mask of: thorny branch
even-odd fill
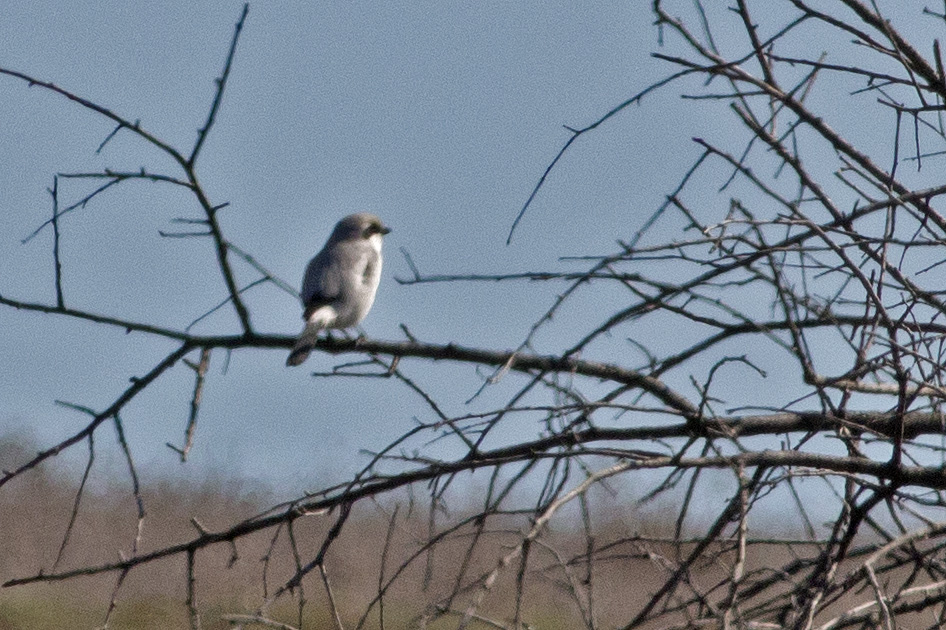
[[[90,417],[82,430],[0,474],[0,488],[76,444],[87,443],[89,455],[53,569],[7,580],[5,587],[107,573],[117,577],[106,623],[125,577],[171,557],[186,566],[186,605],[193,628],[199,626],[196,561],[207,549],[236,544],[257,532],[270,531],[260,607],[224,617],[233,625],[293,628],[304,622],[303,585],[318,576],[333,625],[346,627],[330,557],[363,504],[383,510],[406,494],[409,508],[394,508],[376,545],[379,579],[359,613],[361,628],[377,606],[381,626],[391,625],[397,586],[421,567],[428,598],[414,607],[415,622],[522,629],[542,608],[536,585],[550,582],[566,594],[576,626],[595,627],[784,628],[937,627],[946,615],[946,533],[941,516],[945,503],[946,300],[937,274],[946,240],[940,161],[946,156],[946,127],[941,120],[946,87],[939,41],[917,41],[878,2],[736,1],[731,4],[653,1],[651,11],[666,77],[641,89],[587,125],[572,128],[513,219],[508,241],[574,143],[651,100],[674,94],[703,121],[691,159],[667,162],[681,177],[649,217],[630,216],[613,253],[561,259],[565,270],[500,273],[422,273],[406,253],[412,276],[398,281],[420,292],[427,283],[542,282],[559,289],[513,351],[424,342],[402,327],[407,340],[323,339],[317,347],[327,354],[365,357],[316,376],[393,380],[417,396],[416,425],[375,454],[353,479],[272,507],[256,516],[155,549],[138,547],[146,511],[121,415],[127,404],[181,361],[195,372],[183,447],[172,447],[184,460],[193,442],[212,349],[241,352],[289,349],[292,337],[256,332],[243,293],[263,283],[296,293],[252,255],[227,239],[225,225],[198,178],[197,159],[219,115],[248,8],[239,17],[207,117],[189,154],[169,145],[136,122],[46,81],[2,67],[0,74],[65,98],[116,126],[99,148],[124,131],[173,158],[178,175],[135,169],[58,175],[51,189],[53,213],[35,232],[53,226],[55,304],[0,296],[0,306],[112,327],[174,343],[176,348],[100,410],[69,404]],[[216,308],[233,308],[239,328],[212,336],[66,306],[60,245],[64,219],[125,182],[144,180],[190,192],[203,212],[193,231],[161,236],[210,238],[225,297]],[[79,518],[97,431],[104,421],[113,419],[132,479],[138,526],[131,555],[98,565],[61,566]],[[489,406],[475,396],[460,415],[451,412],[436,371],[443,360],[486,369],[470,385],[478,393],[498,383],[514,382],[505,404]],[[544,355],[532,343],[565,305],[578,305],[589,285],[619,298],[612,313],[589,308],[585,325]],[[672,507],[668,534],[608,530],[601,515],[643,509],[660,501]],[[274,591],[267,585],[276,548],[288,538],[294,568]],[[455,513],[446,505],[454,493],[469,493],[464,475],[481,481],[482,502]],[[72,204],[63,201],[63,178],[94,181],[99,187]],[[273,604],[297,595],[295,626],[273,618]],[[555,524],[581,532],[583,543],[572,547],[557,537]],[[445,569],[436,554],[459,543],[462,559]],[[230,257],[256,274],[256,280],[238,285]],[[773,513],[785,518],[785,537],[764,530]],[[326,515],[331,526],[314,535],[301,526]],[[535,426],[529,439],[508,439],[510,426]],[[423,534],[406,533],[416,513],[425,512]],[[415,506],[417,491],[427,492],[426,511]],[[619,572],[633,573],[632,593]]]

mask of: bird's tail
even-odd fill
[[[286,366],[297,366],[303,363],[309,356],[316,343],[318,334],[322,326],[311,324],[306,325],[296,342],[286,362]]]

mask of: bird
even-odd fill
[[[304,307],[303,317],[305,325],[286,361],[286,366],[296,366],[305,362],[316,343],[318,334],[321,330],[350,328],[360,324],[373,304],[380,279],[382,264],[382,237],[392,231],[376,216],[369,213],[354,213],[339,220],[321,251],[309,262],[303,279],[301,296]]]

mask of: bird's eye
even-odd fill
[[[379,222],[377,223],[372,223],[364,227],[362,234],[362,238],[366,239],[376,234],[384,235],[390,232],[390,229],[387,228]]]

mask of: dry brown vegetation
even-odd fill
[[[409,513],[405,503],[367,503],[354,510],[345,529],[334,544],[325,564],[345,627],[380,627],[377,613],[361,620],[361,613],[377,595],[381,558],[375,551],[387,545],[386,566],[389,575],[410,558],[414,558],[384,599],[385,615],[389,627],[401,627],[423,616],[428,601],[445,599],[453,589],[458,567],[468,561],[470,573],[486,573],[503,553],[518,542],[516,519],[498,520],[479,534],[472,523],[441,544],[422,554],[430,534],[427,506],[416,505]],[[60,470],[40,469],[11,483],[0,495],[0,580],[53,566],[69,521],[79,479]],[[204,629],[231,627],[224,617],[241,612],[252,615],[260,600],[291,578],[295,570],[292,543],[285,530],[242,537],[234,547],[217,546],[202,555],[196,573]],[[211,532],[251,517],[277,501],[272,492],[234,479],[219,478],[200,482],[156,482],[141,489],[148,511],[139,552],[148,553],[194,535],[194,519]],[[637,540],[637,535],[657,538],[670,536],[673,527],[657,514],[629,512],[596,516],[599,541],[621,541],[595,561],[595,580],[607,585],[599,602],[600,621],[617,620],[644,602],[646,593],[660,583],[653,571],[653,557],[670,553],[672,545]],[[97,627],[104,616],[115,585],[115,575],[99,574],[57,584],[34,584],[18,590],[6,590],[0,598],[0,629]],[[63,570],[112,562],[133,538],[138,522],[133,498],[120,484],[85,491],[81,515],[58,567]],[[571,603],[558,558],[571,558],[577,570],[586,542],[578,519],[547,532],[541,544],[548,550],[536,554],[529,569],[538,579],[529,582],[527,614],[538,628],[569,628],[581,623]],[[124,583],[111,621],[115,628],[156,629],[188,625],[181,563],[171,560],[155,564],[148,572],[132,572]],[[312,557],[332,526],[332,514],[314,514],[295,522],[294,535],[299,557]],[[330,627],[331,608],[317,576],[305,579],[301,594],[306,604],[302,619],[313,627]],[[484,605],[492,610],[512,612],[516,593],[514,576],[504,574]],[[19,435],[0,440],[0,469],[34,451],[32,441]],[[461,498],[449,517],[462,520],[478,513]],[[284,603],[274,608],[273,616],[298,620],[296,604]],[[467,558],[471,536],[483,539],[475,557]]]
[[[445,601],[454,589],[459,567],[467,563],[470,574],[485,574],[521,538],[516,519],[496,520],[488,530],[478,531],[473,521],[439,545],[427,546],[431,533],[428,506],[417,505],[408,513],[408,501],[387,504],[365,503],[354,510],[344,531],[335,541],[325,564],[344,627],[379,628],[380,610],[363,618],[362,613],[377,596],[383,561],[387,576],[413,558],[395,585],[386,592],[383,605],[387,627],[411,627],[428,613],[428,601]],[[621,512],[594,513],[594,563],[586,563],[589,542],[579,514],[572,514],[544,534],[528,565],[523,614],[535,628],[573,628],[581,625],[568,577],[597,584],[596,615],[601,627],[611,627],[645,605],[667,576],[700,542],[675,542],[673,510],[661,504],[635,509],[637,502],[626,496]],[[227,629],[240,614],[252,615],[258,604],[295,573],[294,556],[313,557],[332,526],[332,514],[314,514],[294,522],[295,553],[286,530],[243,536],[233,547],[217,546],[202,555],[196,571],[203,629]],[[70,518],[70,507],[79,479],[61,471],[40,470],[11,484],[0,497],[0,580],[52,566]],[[276,502],[272,492],[235,479],[219,478],[198,483],[158,482],[142,489],[149,511],[139,553],[163,548],[194,535],[194,519],[211,531],[251,517]],[[0,630],[53,629],[99,626],[115,587],[115,575],[99,574],[56,584],[37,583],[0,597]],[[111,618],[112,627],[146,630],[187,626],[189,616],[181,564],[172,560],[155,564],[146,572],[134,572],[126,579]],[[122,487],[106,487],[85,493],[81,520],[61,561],[61,569],[97,565],[114,560],[115,551],[126,546],[138,524],[134,501]],[[745,572],[753,573],[817,558],[819,544],[801,540],[802,530],[768,511],[753,522],[753,531],[769,532],[770,540],[759,538],[748,547]],[[269,614],[311,628],[333,627],[332,608],[317,576],[306,577],[296,603],[281,602]],[[686,579],[694,588],[711,589],[714,584],[725,584],[738,549],[732,541],[717,541],[703,553]],[[481,605],[498,617],[514,615],[517,592],[515,573],[504,574]],[[0,441],[0,466],[31,451],[30,440],[18,436]],[[875,545],[867,544],[853,552],[841,572],[856,571]],[[448,517],[459,522],[478,513],[461,499]],[[828,609],[840,615],[857,597],[844,597]],[[481,537],[474,556],[469,558],[472,537]],[[669,616],[685,626],[684,610]],[[430,627],[452,627],[450,617]],[[490,624],[473,622],[471,628],[491,628]],[[901,582],[909,576],[902,570],[894,581]],[[470,592],[456,598],[467,603]],[[383,560],[375,550],[385,548]]]

